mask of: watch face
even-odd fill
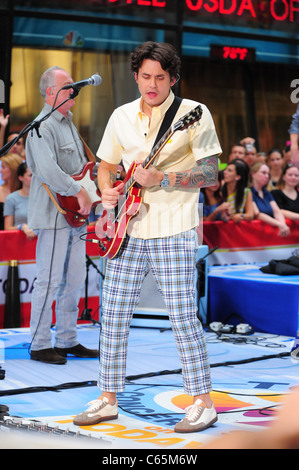
[[[164,177],[162,181],[161,182],[161,187],[165,187],[169,185],[169,181],[168,174],[166,173],[164,173]]]

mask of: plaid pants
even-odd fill
[[[181,363],[185,394],[193,396],[211,391],[210,368],[203,329],[197,317],[197,308],[195,304],[194,279],[196,254],[198,247],[196,230],[191,230],[171,237],[146,240],[126,237],[124,249],[120,256],[107,262],[102,300],[102,314],[100,344],[100,364],[98,385],[103,391],[116,392],[124,392],[128,341],[131,319],[139,300],[143,280],[150,269],[167,308]]]

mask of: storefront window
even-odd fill
[[[237,64],[229,64],[221,62],[212,62],[206,59],[190,58],[184,58],[182,72],[182,78],[181,82],[182,96],[187,96],[206,105],[212,114],[223,151],[221,158],[223,162],[227,161],[230,146],[244,137],[247,131],[246,94],[244,89],[243,72],[242,67]]]
[[[36,117],[43,105],[38,89],[40,76],[46,69],[54,65],[60,66],[70,73],[75,82],[89,77],[96,73],[102,77],[102,84],[97,87],[84,87],[76,99],[76,105],[73,109],[75,123],[93,151],[96,151],[110,115],[116,107],[137,97],[138,91],[129,67],[129,54],[141,43],[148,40],[165,41],[165,32],[158,29],[152,30],[145,28],[118,26],[109,26],[104,24],[64,21],[60,20],[54,21],[44,19],[16,17],[14,28],[14,47],[12,53],[10,104],[11,126],[18,129],[22,128]],[[167,40],[171,42],[175,36],[168,32]]]
[[[95,152],[109,117],[114,108],[126,100],[126,95],[130,99],[135,96],[135,84],[133,78],[130,83],[128,69],[128,55],[119,53],[98,53],[85,51],[67,50],[52,50],[40,48],[14,48],[12,53],[11,96],[10,116],[11,128],[21,129],[35,118],[43,106],[43,101],[39,91],[39,82],[41,74],[48,68],[54,65],[60,66],[69,72],[74,80],[77,81],[88,78],[97,72],[102,78],[102,84],[97,87],[89,86],[82,89],[76,99],[76,104],[72,109],[74,116],[74,121],[84,139],[88,142],[91,149]]]
[[[287,66],[283,66],[276,64],[259,64],[255,69],[254,83],[255,87],[255,105],[259,135],[260,150],[267,152],[273,148],[279,148],[283,150],[289,138],[288,130],[290,126],[292,115],[295,113],[297,105],[292,99],[291,95],[293,90],[292,85],[293,80],[299,78],[298,67]]]

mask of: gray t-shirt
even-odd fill
[[[28,209],[29,197],[22,196],[18,191],[14,191],[7,196],[4,205],[4,216],[13,215],[13,223],[15,227],[21,224],[26,223],[27,225],[28,213]]]

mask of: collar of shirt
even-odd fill
[[[164,116],[171,105],[174,99],[174,95],[171,89],[170,92],[168,96],[164,102],[160,105],[152,108],[151,124],[155,128],[155,124],[161,120]],[[144,131],[149,127],[149,118],[143,111],[143,104],[144,100],[141,96],[139,103],[139,110],[137,116],[137,127],[139,123]]]
[[[59,112],[59,107],[58,109],[52,112],[51,114],[56,120],[60,122],[64,119],[67,119],[68,121],[72,121],[73,115],[74,114],[70,111],[68,111],[68,114],[66,118],[62,113]],[[47,103],[44,104],[44,108],[45,114],[46,114],[50,113],[52,109],[52,106]]]

